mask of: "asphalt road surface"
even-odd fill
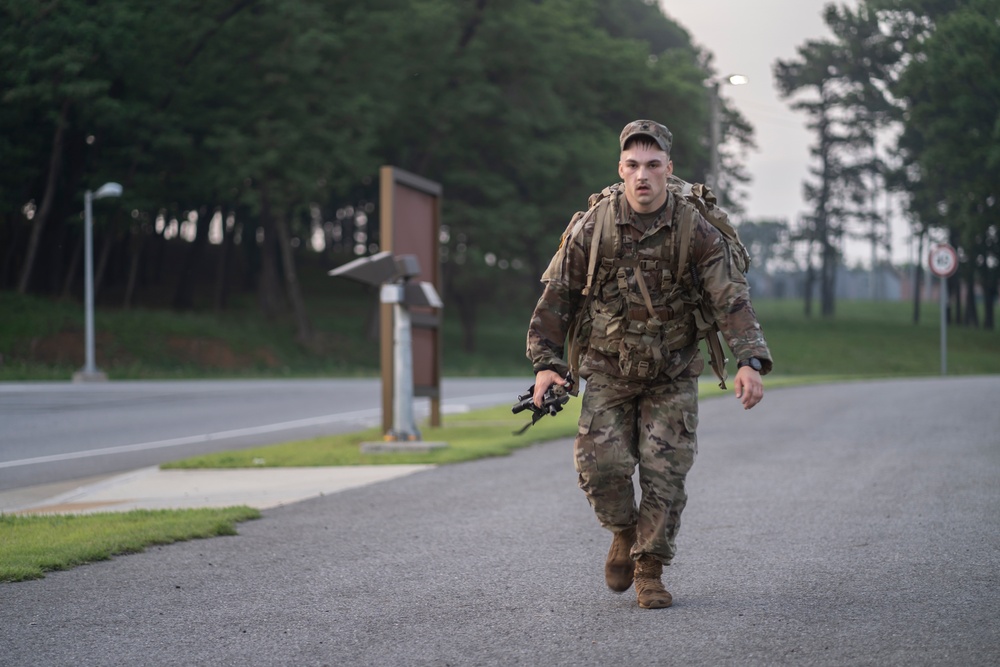
[[[80,384],[62,383],[0,383],[0,491],[131,470],[199,454],[357,430],[381,423],[381,383],[375,379],[329,380],[122,382]],[[442,383],[443,412],[514,402],[517,393],[524,391],[532,378],[445,379]],[[418,419],[429,412],[429,398],[416,398],[413,405]]]
[[[265,512],[263,519],[241,524],[237,536],[175,544],[46,576],[38,581],[0,585],[0,662],[4,665],[713,665],[995,665],[1000,663],[1000,506],[1000,376],[870,382],[772,390],[755,410],[744,412],[732,397],[702,402],[698,460],[689,478],[690,499],[678,543],[679,555],[664,577],[676,603],[666,610],[639,610],[632,591],[617,596],[604,588],[603,561],[611,536],[600,529],[575,481],[569,440],[534,446],[508,457],[451,465]]]

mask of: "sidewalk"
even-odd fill
[[[173,509],[245,505],[259,509],[267,509],[403,476],[432,467],[428,465],[380,465],[369,466],[286,468],[167,470],[151,467],[115,476],[84,480],[81,486],[55,485],[0,494],[0,513],[85,513],[147,509]]]

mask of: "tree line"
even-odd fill
[[[252,292],[268,317],[293,317],[301,340],[308,342],[313,333],[298,276],[303,261],[339,262],[378,249],[377,168],[388,163],[443,184],[445,302],[459,310],[471,342],[478,309],[533,290],[571,212],[582,207],[588,195],[616,178],[617,134],[625,123],[640,116],[663,120],[675,133],[674,159],[680,175],[703,181],[708,165],[710,55],[694,47],[688,33],[646,0],[321,0],[189,0],[100,3],[87,0],[0,0],[0,288],[53,297],[77,295],[81,287],[83,192],[110,181],[123,184],[123,196],[94,203],[97,301],[109,305],[225,308],[232,293]],[[734,109],[724,108],[723,131],[744,147],[752,142],[752,129]],[[724,174],[733,184],[744,178],[734,154],[725,153]]]
[[[960,252],[959,272],[949,281],[952,322],[978,326],[977,287],[985,305],[983,326],[993,330],[1000,277],[1000,30],[1000,0],[861,0],[856,6],[829,4],[823,17],[834,37],[808,41],[799,47],[796,58],[775,62],[774,72],[781,94],[806,115],[817,139],[813,147],[814,167],[803,192],[813,208],[795,231],[795,238],[808,247],[808,275],[818,280],[822,316],[834,314],[834,278],[845,236],[867,238],[874,244],[887,242],[888,217],[881,199],[886,190],[900,194],[905,203],[905,212],[919,243],[914,318],[919,319],[921,273],[931,238],[946,240]],[[806,286],[806,311],[810,313],[812,286]]]

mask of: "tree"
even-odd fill
[[[310,251],[306,239],[359,200],[374,221],[372,180],[381,164],[396,165],[444,184],[445,296],[461,314],[468,346],[473,345],[477,314],[484,304],[529,298],[571,212],[583,206],[589,194],[614,180],[618,129],[639,115],[667,120],[677,137],[673,156],[682,175],[701,181],[707,167],[708,57],[692,48],[688,35],[646,0],[477,0],[465,4],[444,0],[197,0],[121,2],[111,10],[89,0],[62,0],[58,5],[0,0],[0,149],[18,164],[0,163],[0,285],[49,294],[74,294],[81,250],[80,204],[84,189],[111,179],[123,183],[126,192],[95,225],[98,295],[127,305],[163,303],[195,309],[202,294],[223,305],[230,272],[242,271],[238,285],[256,290],[261,309],[275,317],[291,315],[303,343],[314,338],[297,271]],[[751,133],[737,113],[726,113],[728,131],[745,143]],[[210,223],[226,222],[218,249],[207,239]],[[361,246],[364,253],[377,239],[372,235]]]
[[[842,52],[834,42],[824,41],[810,41],[798,49],[800,59],[793,61],[778,61],[774,69],[780,92],[786,99],[804,90],[812,94],[809,98],[796,100],[792,105],[793,109],[805,111],[810,118],[808,127],[817,133],[817,143],[810,151],[820,164],[809,171],[819,181],[804,184],[805,199],[813,203],[813,212],[804,218],[809,230],[803,230],[802,236],[819,245],[820,259],[820,295],[822,316],[833,316],[836,269],[840,260],[839,245],[844,233],[843,191],[837,188],[844,175],[844,167],[838,147],[847,144],[849,140],[838,127],[836,112],[842,100],[839,75],[835,64],[843,62]],[[811,289],[807,289],[806,313],[810,314]]]
[[[1000,173],[1000,84],[995,75],[1000,67],[1000,26],[997,21],[1000,2],[984,0],[971,2],[937,18],[934,29],[925,40],[920,58],[915,58],[900,78],[896,89],[909,111],[900,146],[913,161],[914,178],[906,185],[915,195],[920,217],[949,230],[963,253],[962,276],[968,295],[974,295],[977,282],[983,287],[986,307],[984,325],[991,329],[995,326],[994,307],[998,293],[998,231],[1000,227],[1000,205],[997,201]],[[966,309],[968,323],[975,323],[976,304],[971,299]]]
[[[117,106],[113,97],[113,71],[107,68],[113,50],[122,46],[116,39],[129,43],[128,33],[136,27],[136,12],[129,6],[97,7],[91,3],[73,2],[59,4],[6,0],[0,6],[0,86],[4,111],[0,116],[5,122],[36,128],[34,133],[15,132],[9,135],[12,153],[25,160],[26,178],[22,177],[22,183],[34,181],[28,188],[11,188],[21,196],[28,195],[35,201],[17,285],[20,294],[28,291],[35,269],[38,253],[46,227],[64,202],[62,192],[75,191],[83,169],[83,162],[79,158],[87,137],[81,129],[117,114]],[[67,165],[74,166],[73,172],[67,173]]]
[[[885,82],[899,58],[891,42],[882,32],[878,15],[863,5],[856,10],[828,5],[823,17],[837,39],[809,41],[799,49],[799,60],[776,62],[775,73],[781,94],[787,98],[797,97],[791,108],[805,111],[810,117],[809,127],[817,132],[817,142],[812,151],[819,164],[811,172],[818,180],[805,185],[805,197],[814,205],[813,212],[804,219],[809,227],[800,236],[819,247],[821,314],[829,318],[834,312],[836,269],[840,262],[840,248],[843,238],[849,234],[870,238],[873,246],[886,242],[888,223],[878,211],[876,194],[885,184],[885,164],[877,152],[877,134],[897,117],[897,110],[885,95]],[[807,314],[809,310],[811,290],[807,294]]]

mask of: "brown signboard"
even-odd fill
[[[440,231],[440,205],[442,188],[440,184],[391,166],[383,166],[380,170],[380,250],[390,252],[396,256],[411,254],[418,258],[420,274],[410,280],[429,282],[442,294],[439,241]],[[440,426],[441,344],[441,309],[426,307],[411,307],[413,376],[415,397],[429,397],[431,401],[431,426]],[[381,367],[382,371],[382,420],[384,433],[392,429],[394,387],[393,312],[391,304],[380,304]]]

